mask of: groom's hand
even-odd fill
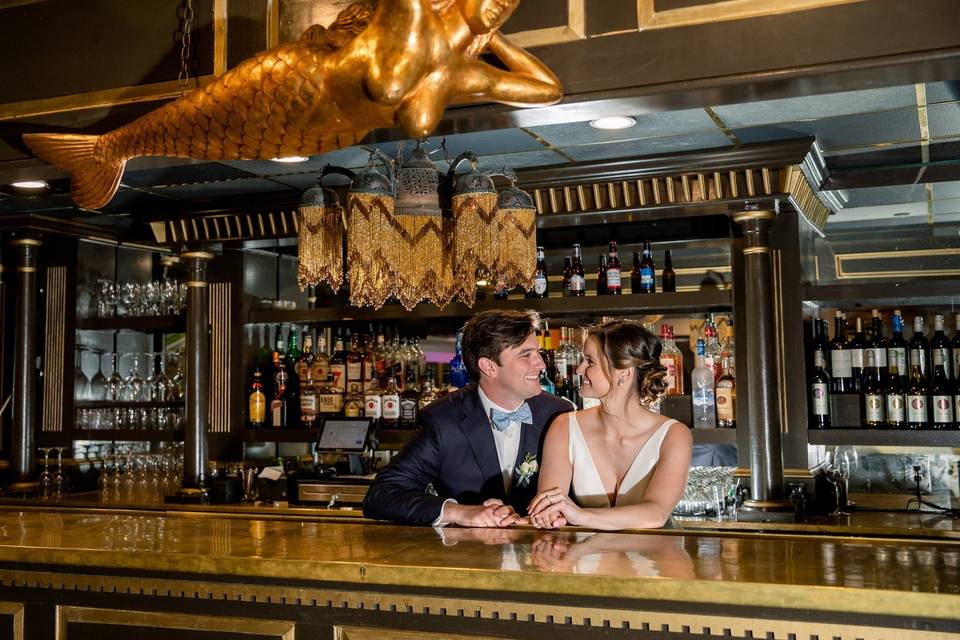
[[[444,512],[444,520],[449,523],[464,527],[504,527],[519,523],[522,519],[511,506],[504,504],[500,499],[489,499],[480,505],[462,505],[450,503],[446,505]]]

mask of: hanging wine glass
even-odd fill
[[[93,352],[96,356],[97,369],[95,375],[90,379],[89,386],[89,399],[96,401],[104,401],[107,397],[107,380],[102,371],[102,363],[104,351],[100,349],[94,349]]]
[[[132,353],[127,355],[131,361],[130,369],[127,375],[123,380],[122,396],[121,399],[125,402],[139,402],[143,400],[144,388],[144,381],[140,375],[140,363],[139,354]]]
[[[83,354],[85,350],[81,345],[77,345],[75,351],[74,399],[80,401],[89,399],[90,395],[90,381],[83,371],[82,366]]]
[[[114,352],[109,353],[111,362],[111,374],[107,381],[106,392],[106,401],[116,402],[121,400],[123,385],[123,379],[120,375],[118,368],[118,354]]]

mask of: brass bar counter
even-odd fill
[[[569,637],[640,638],[732,637],[737,638],[960,638],[960,543],[948,540],[921,540],[673,531],[605,533],[568,530],[547,533],[524,528],[500,530],[414,528],[357,521],[306,522],[179,513],[20,509],[0,509],[0,638],[131,637],[138,630],[166,629],[177,638],[448,638],[565,638]]]

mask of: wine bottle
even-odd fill
[[[892,328],[893,334],[886,347],[889,371],[891,375],[898,375],[901,380],[901,386],[905,386],[909,371],[907,364],[907,350],[909,345],[903,336],[903,319],[900,310],[895,310],[892,319]]]
[[[914,332],[909,342],[908,349],[908,363],[911,368],[911,376],[913,365],[918,365],[925,380],[929,378],[930,373],[929,360],[929,344],[924,334],[923,326],[924,320],[922,316],[915,316],[913,322]]]
[[[955,332],[951,341],[952,363],[952,368],[954,375],[954,381],[960,383],[960,313],[955,315]],[[956,415],[957,421],[960,424],[960,415]],[[958,384],[958,390],[960,390],[960,384]]]
[[[640,293],[641,289],[640,262],[640,253],[637,251],[633,251],[633,262],[630,276],[631,278],[631,293],[633,294]]]
[[[655,280],[655,264],[652,255],[651,245],[649,240],[644,240],[642,259],[640,265],[640,293],[653,293],[656,291]]]
[[[672,261],[672,255],[671,250],[666,250],[664,257],[664,268],[661,277],[662,292],[676,292],[676,274],[673,268]]]
[[[851,356],[851,369],[853,380],[853,390],[858,392],[861,390],[864,371],[864,353],[867,346],[862,319],[858,316],[855,320],[855,329],[854,338],[850,341],[849,346]]]
[[[877,428],[884,425],[884,401],[879,374],[879,369],[876,365],[874,351],[867,351],[861,391],[861,423],[864,428]]]
[[[831,349],[829,340],[827,336],[827,325],[818,315],[813,318],[812,326],[813,330],[812,351],[813,355],[820,353],[825,365],[824,364],[825,371],[829,374],[826,365],[830,360],[830,355]]]
[[[902,378],[891,368],[884,390],[885,423],[888,428],[897,429],[904,429],[907,425],[905,389]]]
[[[879,376],[881,384],[885,384],[886,378],[888,374],[888,369],[886,345],[886,341],[883,335],[883,329],[882,318],[879,310],[873,309],[871,313],[871,336],[868,342],[868,349],[872,351],[874,355],[874,361],[879,370]]]
[[[932,359],[934,372],[930,390],[930,399],[932,418],[932,428],[939,430],[952,428],[954,423],[954,389],[945,372],[945,360],[942,351],[934,349]]]
[[[571,295],[570,288],[572,273],[572,259],[569,255],[564,258],[564,264],[562,282],[562,291],[563,297],[568,297]]]
[[[735,378],[730,369],[730,362],[728,357],[721,357],[722,371],[720,378],[716,382],[716,403],[718,428],[736,428],[736,385]]]
[[[909,429],[926,429],[928,422],[928,403],[927,388],[921,368],[919,363],[911,365],[911,372],[906,396],[907,406],[907,425]]]
[[[814,429],[825,429],[831,427],[829,395],[830,378],[825,369],[825,361],[823,353],[819,351],[814,351],[814,371],[811,377],[810,388],[811,404],[810,427]]]
[[[541,245],[536,248],[537,254],[537,259],[533,281],[533,288],[527,293],[526,297],[531,298],[545,298],[549,297],[549,289],[547,269],[544,249]]]
[[[607,256],[601,253],[598,257],[598,268],[596,282],[596,292],[598,296],[604,295],[608,295],[607,270]]]
[[[831,342],[831,357],[832,391],[839,393],[853,392],[853,379],[851,353],[846,336],[846,323],[843,312],[838,310],[835,314],[835,320],[834,337]]]
[[[621,277],[621,263],[618,256],[617,243],[614,241],[610,241],[606,271],[607,294],[612,295],[620,295],[622,292]]]
[[[944,332],[944,316],[937,313],[934,317],[934,334],[930,340],[930,356],[935,368],[938,352],[943,363],[944,372],[948,380],[953,380],[954,378],[952,367],[952,361],[950,343]]]
[[[576,297],[580,297],[585,295],[586,289],[583,264],[582,263],[581,249],[579,244],[573,244],[573,250],[572,271],[570,281],[570,295]]]

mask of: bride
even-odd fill
[[[616,320],[590,328],[584,344],[584,359],[577,370],[583,380],[581,392],[585,397],[600,398],[600,405],[583,411],[561,414],[551,423],[545,441],[537,494],[528,507],[531,523],[538,528],[554,528],[568,524],[604,530],[662,527],[683,495],[692,451],[692,437],[687,426],[672,419],[666,419],[646,408],[661,397],[666,387],[666,369],[659,364],[661,344],[655,336],[636,321]]]

